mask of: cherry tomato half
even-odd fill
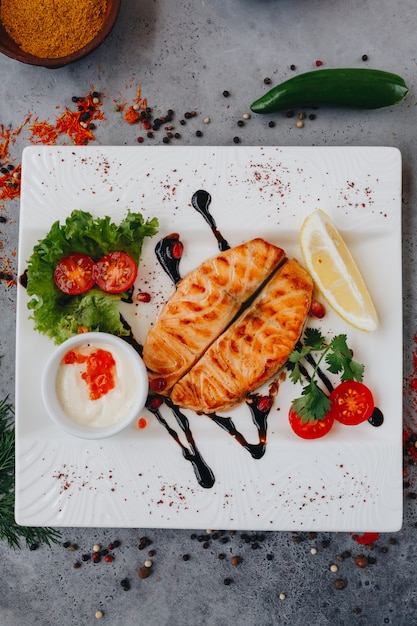
[[[356,425],[368,420],[374,410],[374,401],[372,393],[369,388],[362,383],[357,381],[344,381],[335,388],[330,395],[331,407],[331,412],[335,419],[341,423],[347,425]]]
[[[134,284],[137,274],[138,269],[134,260],[126,253],[122,251],[114,251],[102,257],[96,264],[93,272],[95,281],[102,290],[109,293],[121,293],[129,289]]]
[[[93,276],[94,261],[87,255],[79,253],[73,253],[63,258],[57,265],[54,272],[54,281],[58,288],[65,293],[71,295],[78,295],[86,292],[93,287],[95,280]]]
[[[331,411],[323,419],[312,422],[308,421],[304,423],[295,411],[290,408],[289,415],[289,422],[291,427],[295,434],[304,439],[316,439],[325,436],[332,428],[334,421],[334,417]]]

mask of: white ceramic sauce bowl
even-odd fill
[[[140,356],[132,346],[124,340],[111,334],[98,332],[86,332],[73,337],[58,345],[47,362],[42,379],[42,397],[48,413],[54,423],[71,435],[86,439],[96,439],[107,438],[120,432],[138,418],[145,405],[148,393],[148,378],[146,368]],[[63,374],[63,368],[72,368],[77,366],[63,364],[63,359],[68,352],[74,351],[78,354],[94,351],[100,348],[111,353],[116,362],[114,382],[116,386],[97,400],[90,401],[87,381],[82,379],[78,371],[83,369],[83,365],[78,365],[77,373],[70,374],[71,384],[67,384],[67,371]],[[97,407],[96,403],[102,403],[99,417],[91,418],[91,409],[94,413]],[[78,387],[74,390],[73,384],[76,377]]]

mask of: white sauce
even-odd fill
[[[90,400],[90,389],[87,383],[82,377],[87,367],[86,363],[61,364],[58,370],[56,384],[58,400],[67,416],[76,422],[93,427],[109,426],[123,419],[132,406],[134,402],[139,382],[126,354],[113,345],[96,342],[92,345],[82,345],[73,350],[83,355],[88,355],[100,349],[106,350],[111,353],[116,363],[114,376],[115,386],[101,397],[95,400]]]

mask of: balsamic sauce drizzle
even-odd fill
[[[211,196],[206,190],[197,190],[192,197],[192,205],[197,212],[201,214],[210,227],[218,243],[219,251],[224,251],[231,248],[230,246],[219,231],[213,218],[209,211],[209,206],[211,202]]]
[[[123,335],[122,339],[123,339],[133,347],[141,357],[143,353],[143,347],[136,339],[133,334],[131,327],[123,316],[120,313],[120,320],[124,329],[130,333],[127,335]]]
[[[210,488],[214,485],[215,479],[214,474],[201,455],[195,443],[187,417],[180,410],[169,398],[155,394],[148,395],[146,406],[154,415],[180,447],[184,458],[192,464],[198,483],[205,488]],[[252,416],[252,420],[256,427],[258,435],[258,443],[249,443],[242,433],[237,430],[232,418],[220,416],[214,413],[207,416],[237,441],[255,459],[260,459],[265,455],[267,440],[267,419],[279,387],[278,383],[275,379],[270,385],[268,395],[261,395],[257,393],[248,394],[246,401]],[[178,234],[174,233],[165,237],[156,244],[155,251],[159,263],[176,286],[181,278],[179,267],[181,256],[178,252],[178,247],[181,243]],[[203,217],[210,227],[215,236],[221,251],[228,250],[230,246],[218,229],[209,211],[211,196],[207,191],[199,190],[192,195],[192,205]],[[189,447],[184,446],[180,440],[177,433],[167,422],[159,409],[164,403],[170,408],[178,424],[186,437]],[[132,332],[127,340],[134,341]],[[136,349],[140,348],[137,343]]]
[[[277,394],[279,386],[275,379],[269,387],[269,392],[268,396],[257,393],[248,394],[246,403],[250,410],[252,415],[252,420],[257,429],[259,441],[257,444],[251,444],[246,439],[236,428],[233,421],[230,417],[221,417],[214,413],[209,416],[215,423],[231,435],[243,448],[249,452],[254,459],[259,459],[263,457],[266,451],[267,437],[267,419],[273,404],[273,400]]]
[[[181,258],[181,254],[174,254],[175,247],[180,244],[179,234],[174,233],[165,237],[156,244],[155,253],[158,260],[164,270],[175,285],[182,279],[179,271],[179,266]]]
[[[165,398],[158,396],[159,400],[169,406],[173,413],[179,426],[185,435],[189,445],[189,449],[182,444],[175,430],[171,428],[161,413],[158,407],[153,406],[152,402],[152,398],[148,399],[146,406],[155,416],[160,424],[164,426],[169,434],[176,442],[180,446],[184,458],[191,463],[198,482],[203,488],[212,488],[215,482],[215,477],[212,471],[203,458],[196,445],[189,425],[189,421],[185,415],[180,411],[179,407],[173,404],[169,398]]]

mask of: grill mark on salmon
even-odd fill
[[[167,394],[176,382],[189,371],[209,347],[240,313],[243,307],[259,289],[285,258],[284,251],[259,237],[250,241],[225,251],[215,257],[204,262],[180,281],[175,292],[163,308],[157,321],[148,334],[143,349],[143,357],[151,381],[156,378],[163,378],[167,384],[163,393]]]
[[[182,407],[191,409],[198,413],[210,413],[226,411],[243,401],[247,394],[259,387],[273,376],[283,367],[300,336],[310,308],[313,286],[312,278],[295,259],[290,259],[283,264],[267,283],[252,303],[216,340],[206,351],[195,365],[176,383],[171,392],[172,401]]]

